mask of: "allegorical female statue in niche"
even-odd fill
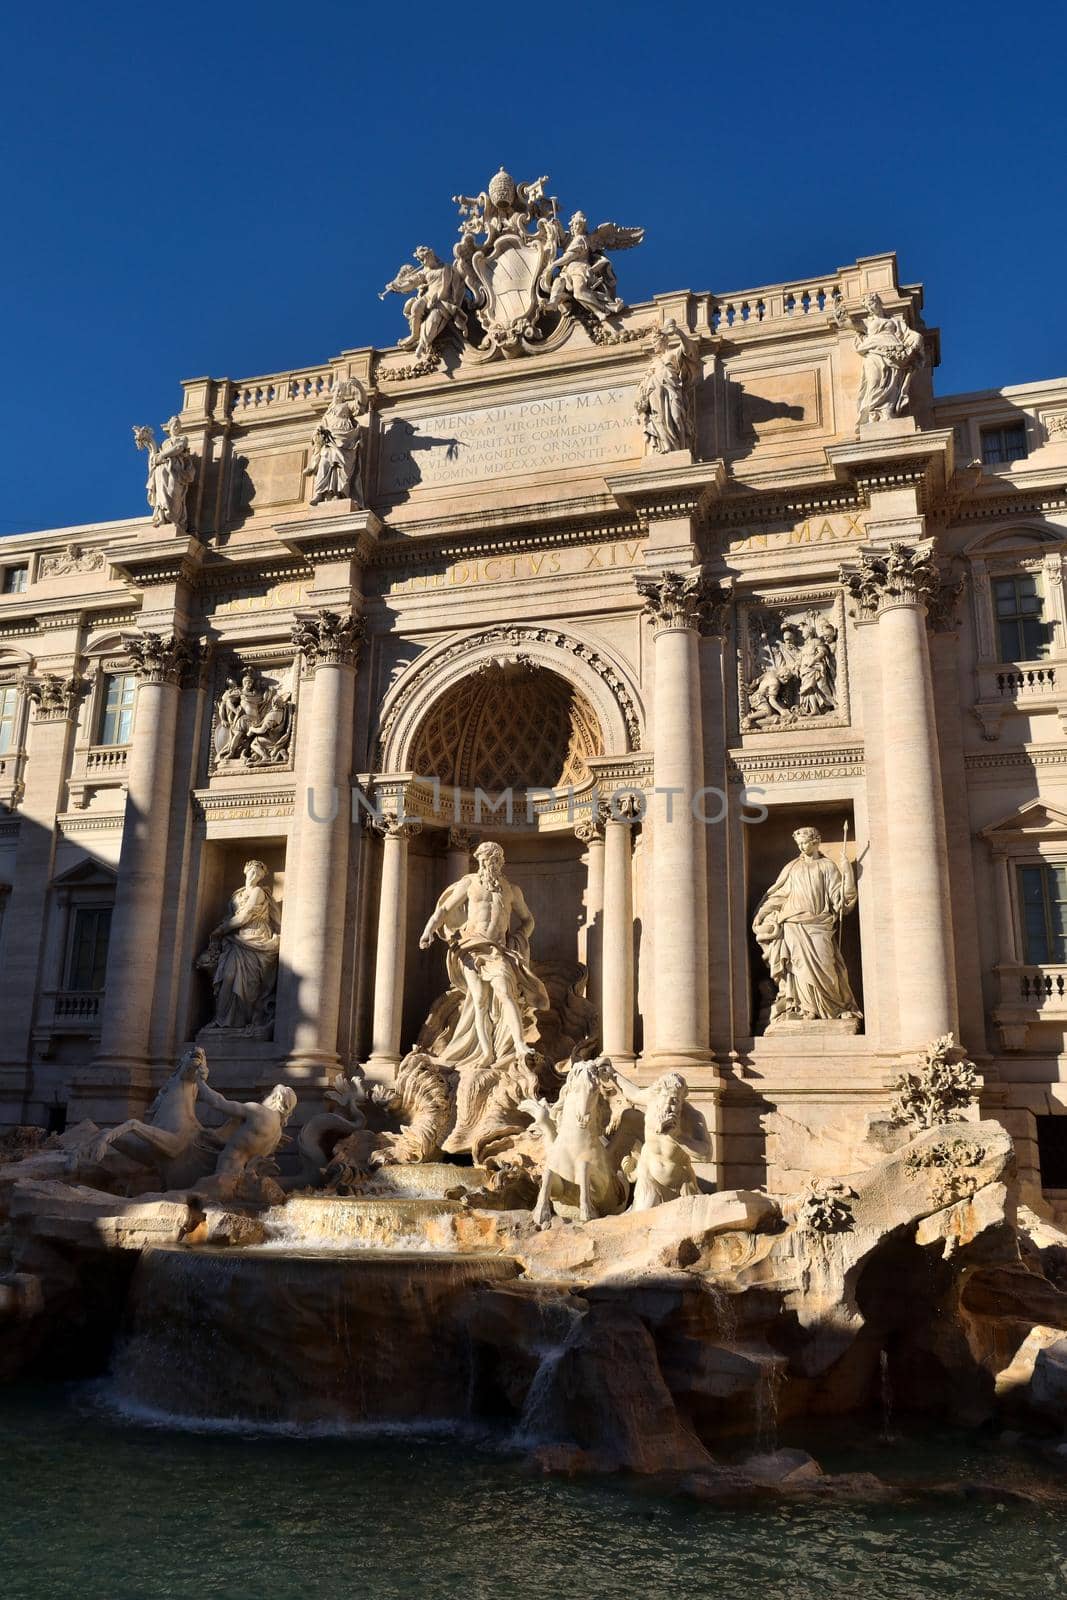
[[[831,1022],[849,1024],[848,1031],[855,1031],[861,1015],[853,995],[840,946],[840,922],[858,903],[853,866],[843,848],[841,869],[820,851],[821,837],[816,828],[804,827],[793,834],[800,853],[788,863],[760,903],[752,927],[777,987],[767,1031],[798,1023]]]
[[[231,898],[227,918],[211,931],[208,946],[197,962],[199,968],[211,971],[216,1011],[208,1029],[240,1032],[252,1037],[269,1038],[272,1029],[279,945],[280,909],[264,882],[269,872],[262,861],[252,860],[244,864],[245,883]]]
[[[316,505],[329,500],[350,500],[359,505],[364,504],[361,469],[362,427],[359,414],[366,408],[366,395],[358,380],[350,378],[338,382],[326,411],[317,425],[313,436],[311,462],[307,472],[314,480],[311,504]]]

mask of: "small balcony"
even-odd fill
[[[1000,1000],[993,1014],[1005,1050],[1026,1050],[1027,1034],[1029,1025],[1043,1023],[1067,1025],[1067,965],[1043,964],[1037,965],[1002,966],[998,970]]]
[[[973,711],[981,726],[983,738],[992,742],[999,739],[1005,717],[1013,714],[1029,716],[1044,712],[1067,718],[1067,658],[1056,656],[1032,662],[979,662],[977,670],[977,697]]]
[[[40,1055],[46,1058],[52,1054],[57,1039],[61,1037],[95,1038],[99,1036],[104,993],[100,991],[62,989],[40,991],[33,1034],[35,1044]]]

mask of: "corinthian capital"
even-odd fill
[[[64,678],[48,672],[25,680],[25,692],[35,707],[37,721],[57,721],[71,718],[75,714],[79,700],[86,687],[85,680],[76,675]]]
[[[354,666],[358,659],[360,646],[365,630],[363,618],[349,613],[337,613],[323,609],[295,621],[292,631],[292,642],[303,654],[310,670],[314,671],[320,665],[339,665]]]
[[[725,611],[726,594],[719,584],[699,569],[688,573],[666,572],[659,577],[639,576],[636,581],[639,593],[643,596],[645,613],[652,622],[655,633],[670,630],[689,629],[706,633],[717,632],[721,628]]]
[[[895,607],[929,607],[937,598],[941,585],[941,576],[932,558],[933,540],[925,540],[913,546],[895,540],[885,549],[868,549],[861,551],[857,565],[843,565],[840,569],[840,580],[848,592],[858,603],[861,615],[866,618],[875,618],[885,610]]]
[[[186,672],[197,662],[200,647],[194,642],[175,634],[165,636],[151,632],[122,635],[123,646],[130,659],[134,672],[144,682],[150,684],[180,684]]]

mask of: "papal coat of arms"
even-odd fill
[[[381,293],[408,294],[404,309],[410,335],[401,342],[428,371],[436,363],[439,343],[451,332],[484,359],[533,353],[574,317],[586,321],[595,329],[609,323],[625,310],[607,252],[640,245],[645,230],[605,223],[590,231],[585,214],[576,211],[567,227],[561,223],[557,199],[546,194],[547,177],[519,184],[502,168],[479,196],[453,196],[460,213],[459,234],[450,263],[442,261],[430,247],[418,246],[414,264],[406,263]]]

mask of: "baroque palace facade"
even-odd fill
[[[605,1052],[639,1079],[680,1068],[712,1130],[720,1182],[775,1187],[863,1166],[869,1126],[887,1113],[891,1081],[919,1050],[951,1031],[980,1068],[983,1110],[1010,1129],[1030,1198],[1067,1188],[1067,930],[1067,595],[1067,380],[936,398],[937,332],[922,323],[922,289],[899,283],[893,255],[872,256],[818,278],[727,295],[679,291],[627,308],[618,297],[610,254],[640,243],[640,229],[561,224],[555,200],[500,173],[482,196],[460,201],[459,239],[447,263],[425,247],[388,287],[407,297],[408,337],[394,349],[353,349],[319,366],[251,379],[192,379],[162,442],[135,429],[148,463],[150,511],[141,518],[7,538],[0,545],[0,1123],[115,1122],[144,1109],[188,1041],[201,1039],[217,1085],[240,1096],[291,1083],[306,1114],[340,1070],[389,1081],[446,985],[443,952],[419,934],[480,840],[498,840],[534,919],[530,956],[553,999],[555,1027],[591,1001]],[[821,834],[832,929],[811,958],[813,1001],[770,894],[805,827]]]

